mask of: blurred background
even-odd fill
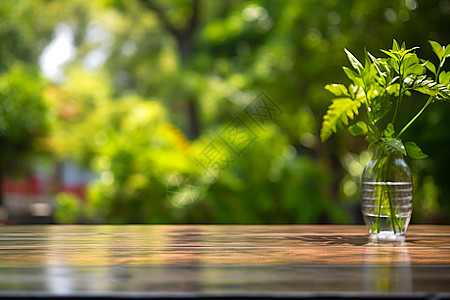
[[[364,139],[341,131],[323,144],[318,138],[322,117],[333,96],[322,88],[328,83],[347,82],[342,66],[349,65],[343,49],[348,49],[361,59],[365,48],[378,57],[383,56],[379,49],[389,49],[394,38],[410,47],[419,46],[418,56],[435,59],[427,40],[435,40],[446,46],[450,41],[450,0],[346,0],[271,0],[249,1],[227,0],[214,1],[202,0],[1,0],[0,5],[0,221],[6,224],[39,223],[195,223],[242,224],[319,223],[358,224],[362,222],[360,215],[360,175],[371,154]],[[450,223],[450,122],[450,103],[435,103],[404,135],[404,140],[415,140],[430,157],[424,160],[410,162],[414,175],[415,193],[412,223]],[[405,122],[418,111],[426,99],[413,97],[403,103],[401,119]]]

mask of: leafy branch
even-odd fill
[[[348,50],[344,50],[353,69],[347,67],[343,67],[344,72],[351,82],[348,86],[341,84],[329,84],[324,87],[335,96],[324,116],[320,136],[323,142],[341,127],[348,126],[348,130],[353,136],[365,135],[370,146],[381,143],[387,147],[416,159],[427,157],[414,142],[402,142],[400,137],[425,110],[428,106],[437,101],[450,101],[450,72],[443,71],[445,60],[450,57],[450,45],[442,46],[436,41],[428,41],[440,62],[436,65],[429,61],[419,58],[415,52],[419,47],[407,49],[404,43],[400,46],[395,39],[391,50],[380,50],[388,56],[384,58],[377,58],[366,50],[364,65]],[[395,129],[403,100],[405,96],[411,96],[412,92],[417,92],[428,97],[423,106],[416,115],[397,132]],[[367,122],[360,120],[350,125],[349,121],[362,114],[364,111],[368,120]],[[394,109],[391,120],[385,120],[390,114]],[[381,129],[383,123],[388,125]]]

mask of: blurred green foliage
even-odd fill
[[[47,128],[45,117],[52,121],[45,148],[59,159],[73,159],[99,176],[89,185],[87,202],[75,209],[71,199],[58,196],[59,209],[55,218],[61,222],[158,223],[306,223],[327,222],[342,223],[359,222],[359,175],[370,155],[364,151],[367,145],[364,140],[340,133],[324,144],[317,138],[322,116],[332,97],[323,88],[326,83],[346,81],[341,66],[347,64],[344,47],[360,58],[365,48],[379,56],[378,49],[388,49],[394,38],[410,47],[420,46],[424,57],[433,57],[426,42],[431,39],[447,45],[450,39],[450,1],[386,0],[382,1],[294,0],[215,1],[197,0],[176,1],[136,0],[13,1],[3,0],[0,7],[0,58],[0,75],[4,78],[17,75],[16,63],[37,67],[43,50],[55,37],[57,26],[65,25],[73,35],[74,56],[65,64],[64,77],[48,81],[45,90],[40,95],[49,108],[47,113],[42,111],[39,118],[27,117],[24,108],[22,117],[29,118]],[[450,211],[450,197],[447,150],[450,146],[450,127],[446,119],[450,109],[447,105],[437,105],[404,134],[413,136],[431,158],[413,165],[416,175],[415,222],[447,222]],[[261,127],[244,118],[241,128],[249,128],[256,138],[238,156],[222,143],[219,153],[231,159],[207,179],[208,170],[195,162],[238,116],[242,116],[262,90],[283,110],[279,116],[271,118]],[[423,105],[413,100],[404,104],[409,116]],[[29,75],[40,83],[39,75],[23,72],[18,83],[31,87],[26,81]],[[26,95],[38,107],[40,102]]]
[[[35,155],[46,151],[46,144],[45,139],[51,128],[50,116],[48,110],[48,106],[43,96],[44,83],[39,79],[39,74],[35,68],[25,66],[18,64],[10,68],[9,72],[0,74],[0,181],[7,174],[11,177],[21,176],[25,172],[29,170],[30,159]],[[0,192],[0,204],[3,197]]]
[[[68,193],[58,193],[55,198],[54,204],[55,208],[54,218],[57,223],[64,224],[72,224],[77,222],[80,218],[82,213],[80,200],[72,194]]]

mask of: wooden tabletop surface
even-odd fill
[[[425,299],[450,299],[450,226],[426,225],[410,225],[404,239],[393,242],[379,242],[369,239],[366,226],[320,225],[129,225],[120,226],[98,225],[61,226],[53,225],[35,226],[0,226],[0,296],[9,297],[39,296],[52,297],[74,296],[81,297],[149,297],[153,298],[178,297],[256,297],[263,298],[322,297],[332,295],[352,297],[383,297],[390,296]]]

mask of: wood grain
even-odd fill
[[[397,295],[447,297],[450,292],[450,226],[426,225],[411,225],[404,239],[393,242],[379,242],[369,239],[366,226],[310,225],[129,225],[122,226],[92,225],[65,226],[48,225],[44,226],[0,226],[0,296],[36,295],[53,297],[60,295],[85,295],[90,297],[98,295],[149,296],[197,295],[280,296],[286,295],[307,296],[346,293],[345,295],[382,295],[389,293]]]

